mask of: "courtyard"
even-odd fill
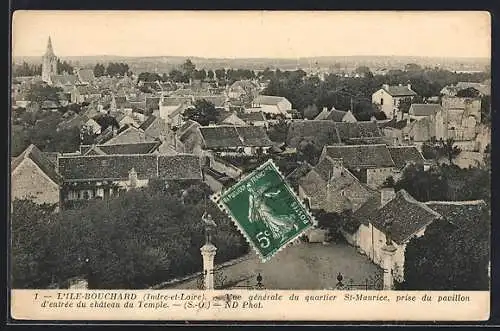
[[[344,278],[344,283],[351,281],[355,284],[364,284],[367,278],[381,278],[383,271],[365,256],[358,253],[355,248],[344,242],[332,242],[327,244],[302,242],[287,247],[265,263],[261,262],[257,255],[253,252],[242,258],[237,262],[231,265],[217,267],[216,278],[224,278],[223,286],[233,288],[255,286],[257,282],[256,278],[259,273],[262,277],[262,285],[267,289],[302,289],[306,290],[313,289],[335,289],[337,282],[337,276],[340,272]],[[199,280],[200,276],[163,287],[171,289],[195,289]]]

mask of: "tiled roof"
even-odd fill
[[[176,133],[177,137],[181,142],[185,142],[190,136],[195,135],[199,135],[201,131],[197,130],[202,126],[199,123],[191,120],[187,120]]]
[[[141,143],[121,144],[99,145],[96,145],[89,150],[98,149],[102,152],[107,155],[124,154],[148,154],[153,152],[161,145],[161,141],[156,141],[152,142]]]
[[[411,104],[409,111],[409,114],[416,116],[430,116],[435,114],[441,110],[442,109],[440,105],[438,104]]]
[[[490,95],[491,93],[491,86],[488,85],[483,83],[469,82],[458,82],[455,87],[456,87],[457,91],[462,90],[469,88],[473,88],[479,92],[484,95]],[[491,80],[490,83],[491,85]]]
[[[460,227],[469,227],[478,226],[475,223],[483,213],[488,212],[486,203],[482,200],[476,200],[472,201],[431,201],[424,203],[429,207],[444,217],[448,221]]]
[[[288,130],[286,142],[289,147],[296,147],[304,140],[309,140],[314,142],[318,146],[340,143],[340,139],[336,129],[335,122],[324,120],[315,121],[317,120],[295,120],[290,123]]]
[[[184,104],[188,104],[192,103],[193,99],[192,97],[184,97],[176,96],[174,97],[165,97],[161,100],[162,102],[160,103],[164,106],[175,106]]]
[[[247,122],[266,121],[266,119],[263,113],[261,112],[251,112],[247,113],[245,112],[241,112],[243,113],[238,113],[237,116],[244,121]]]
[[[128,128],[121,132],[104,143],[106,145],[126,144],[139,143],[150,142],[154,141],[154,138],[147,135],[143,130],[136,128],[130,125]]]
[[[373,121],[361,121],[359,122],[351,123],[339,122],[335,123],[341,142],[346,142],[352,140],[374,139],[378,139],[383,138],[377,123]]]
[[[195,100],[205,100],[213,104],[214,104],[214,106],[218,108],[223,107],[226,100],[227,99],[223,96],[199,96],[195,97]]]
[[[171,180],[190,179],[201,179],[201,165],[199,157],[194,155],[182,154],[171,156],[150,154],[132,155],[121,155],[78,156],[76,157],[59,157],[59,170],[65,181],[109,180],[124,180],[128,179],[130,170],[134,168],[137,173],[139,179],[148,179],[158,177]]]
[[[54,164],[46,157],[43,154],[35,145],[31,144],[17,157],[11,162],[11,173],[15,170],[23,160],[27,159],[31,159],[51,180],[60,185],[62,178],[58,173],[56,169],[56,165]]]
[[[157,118],[156,116],[152,115],[151,115],[140,125],[139,129],[144,130],[145,130],[150,127]]]
[[[380,192],[375,191],[369,199],[358,209],[354,212],[352,216],[352,220],[360,225],[361,224],[367,225],[369,223],[369,219],[374,213],[381,205],[381,196]]]
[[[78,76],[80,81],[83,82],[90,82],[94,81],[95,78],[94,73],[92,69],[80,69],[78,72]]]
[[[384,88],[391,96],[401,97],[406,96],[415,96],[418,94],[417,93],[410,89],[406,85],[402,86],[396,86],[388,86],[388,89]]]
[[[401,190],[397,192],[395,197],[371,215],[369,218],[370,223],[382,232],[386,233],[386,228],[390,226],[391,237],[396,243],[401,244],[405,242],[421,229],[438,219],[442,218],[442,216],[425,204],[417,201],[404,190]]]
[[[54,84],[69,85],[75,85],[77,81],[77,76],[73,75],[52,75],[50,78],[52,83]]]
[[[288,100],[286,98],[277,96],[259,95],[253,101],[254,104],[267,105],[276,105],[280,102],[284,100]]]
[[[264,128],[259,126],[237,126],[236,129],[244,146],[253,147],[264,147],[271,146],[273,143],[269,138]]]
[[[401,146],[397,147],[388,147],[391,157],[395,164],[396,168],[400,169],[404,168],[407,164],[412,163],[423,163],[425,160],[423,156],[418,149],[414,146]]]
[[[328,120],[332,120],[336,122],[342,122],[342,121],[344,117],[347,113],[346,111],[336,110],[337,109],[332,109],[329,113],[326,118]]]
[[[384,167],[394,167],[395,165],[388,150],[386,145],[380,144],[372,145],[356,145],[334,146],[326,146],[326,155],[334,159],[342,159],[345,167],[349,169],[361,168]]]
[[[381,127],[386,128],[392,128],[401,130],[407,126],[408,121],[406,120],[401,120],[399,121],[395,118],[392,119],[382,124]]]
[[[213,148],[236,147],[241,146],[242,143],[236,130],[235,126],[212,126],[210,127],[200,127],[199,129],[204,141],[206,148]]]
[[[200,131],[204,140],[206,148],[246,147],[271,146],[272,144],[266,133],[264,128],[253,126],[230,126],[224,125],[222,126],[216,126],[200,127]]]

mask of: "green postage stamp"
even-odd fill
[[[258,168],[227,190],[212,196],[213,201],[230,216],[240,230],[256,251],[263,262],[268,260],[281,249],[301,235],[313,225],[313,217],[301,202],[272,161],[268,160]]]

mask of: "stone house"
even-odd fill
[[[442,97],[442,108],[446,111],[448,124],[448,137],[452,137],[457,141],[469,141],[474,139],[476,134],[476,129],[481,122],[481,99],[477,98]]]
[[[11,165],[11,200],[32,197],[35,202],[41,204],[45,203],[52,204],[58,204],[60,199],[59,192],[62,182],[62,177],[58,174],[56,165],[49,160],[35,145],[31,144],[17,157],[12,160]]]
[[[250,80],[240,80],[233,83],[228,89],[228,97],[231,99],[236,99],[240,100],[246,98],[253,100],[257,96],[259,89],[259,85],[254,82]]]
[[[491,95],[491,80],[489,83],[487,82],[480,83],[476,82],[459,82],[455,85],[449,85],[444,87],[439,93],[443,96],[454,97],[459,91],[467,89],[472,88],[479,92],[479,96],[487,96]]]
[[[120,131],[116,132],[113,130],[111,135],[106,139],[101,139],[98,143],[106,145],[127,144],[135,143],[152,142],[156,140],[155,138],[148,135],[142,130],[133,126],[126,126],[120,129]]]
[[[120,192],[131,188],[147,186],[150,179],[157,178],[169,181],[186,180],[202,180],[201,163],[199,156],[187,154],[181,154],[172,156],[152,154],[113,154],[111,155],[74,156],[62,156],[58,158],[58,166],[59,172],[64,179],[63,186],[61,190],[61,198],[63,202],[75,200],[90,199],[99,197],[105,199]]]
[[[341,159],[335,159],[325,156],[320,162],[302,177],[298,181],[298,193],[301,200],[306,202],[312,210],[323,210],[327,212],[332,212],[341,213],[345,210],[356,211],[372,194],[372,190],[368,187],[360,182],[348,169],[343,166]]]
[[[395,117],[399,109],[399,104],[402,99],[407,98],[411,98],[411,99],[417,95],[417,93],[411,89],[411,84],[404,85],[400,84],[395,86],[391,86],[387,84],[383,84],[381,88],[372,94],[372,103],[377,105],[385,114],[388,119]]]
[[[159,109],[158,113],[152,113],[165,120],[170,127],[178,127],[182,125],[183,120],[182,115],[185,110],[191,106],[193,101],[192,97],[177,97],[175,98],[162,96],[160,100]]]
[[[203,150],[203,138],[199,129],[201,126],[197,121],[188,120],[175,132],[174,145],[174,149],[181,153],[188,153],[197,155],[201,155]]]
[[[376,188],[381,186],[388,177],[392,176],[394,172],[395,164],[387,147],[385,144],[374,144],[372,145],[347,145],[325,146],[323,149],[320,160],[327,156],[333,159],[342,159],[343,166],[358,178],[362,183],[366,184],[371,188]]]
[[[396,194],[392,188],[383,188],[378,199],[376,194],[370,199],[352,215],[351,224],[348,231],[344,231],[348,236],[348,241],[357,246],[359,251],[366,255],[376,264],[382,267],[384,262],[382,248],[386,243],[388,238],[397,249],[393,257],[393,276],[399,282],[404,281],[404,266],[406,245],[412,238],[423,236],[428,225],[444,217],[425,204],[416,200],[404,190],[400,190]]]

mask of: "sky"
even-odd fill
[[[50,35],[56,56],[118,55],[123,56],[192,56],[218,58],[255,58],[259,57],[290,58],[326,56],[392,55],[399,56],[462,57],[490,57],[490,17],[488,12],[391,12],[360,12],[322,11],[300,12],[243,11],[70,11],[15,11],[12,22],[12,56],[42,56],[46,48],[48,36]]]

